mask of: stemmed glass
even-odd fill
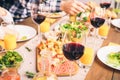
[[[94,38],[94,43],[95,41],[94,49],[96,45],[96,40],[98,36],[98,33],[97,32],[99,27],[101,27],[104,23],[105,21],[103,11],[100,7],[98,11],[98,8],[95,8],[91,10],[90,17],[90,21],[92,25],[95,29],[95,31],[94,35],[95,33]]]
[[[37,31],[38,29],[38,39],[41,39],[41,38],[40,35],[41,37],[40,28],[40,24],[46,19],[45,12],[43,9],[44,4],[42,3],[37,4],[33,3],[31,3],[32,8],[31,12],[31,16],[33,21],[38,27]],[[39,41],[40,40],[38,40],[38,41]]]
[[[105,14],[107,9],[110,8],[112,1],[113,0],[101,0],[100,3],[100,7],[105,11],[103,13]],[[111,16],[109,16],[109,23],[111,19]]]
[[[70,40],[69,33],[68,34],[66,30],[66,34],[65,32],[64,37],[62,49],[64,55],[68,60],[73,61],[78,64],[79,67],[81,67],[81,64],[80,59],[84,53],[84,49],[85,49],[84,45],[83,45],[78,41],[75,42],[74,40],[74,42]],[[72,79],[72,75],[71,72],[72,74],[71,69],[69,73],[70,79]]]
[[[101,9],[102,8],[108,9],[109,8],[111,4],[111,0],[101,0],[100,5]]]

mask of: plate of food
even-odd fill
[[[69,72],[70,70],[72,71],[71,75],[75,75],[77,74],[79,70],[79,66],[75,63],[72,61],[67,60],[64,56],[62,52],[62,41],[59,41],[58,39],[58,41],[51,39],[46,41],[44,42],[45,41],[41,41],[39,45],[37,46],[36,53],[36,60],[37,58],[36,62],[37,66],[37,71],[40,72],[41,72],[42,68],[41,70],[42,61],[42,57],[41,56],[43,51],[48,51],[50,50],[49,54],[51,54],[51,61],[52,59],[51,63],[48,63],[50,61],[45,62],[44,60],[44,64],[46,65],[47,68],[49,64],[51,64],[51,67],[50,67],[52,71],[53,72],[58,76],[62,76],[60,77],[65,76],[69,76]],[[46,71],[47,73],[47,70]]]
[[[120,70],[120,46],[106,46],[101,48],[100,48],[97,53],[97,56],[101,62],[102,62],[106,65],[110,67],[115,69]]]
[[[35,29],[29,26],[25,25],[12,25],[14,26],[11,25],[6,26],[9,28],[7,28],[9,32],[9,29],[13,29],[17,37],[17,42],[25,41],[30,39],[34,37],[36,34],[37,33]],[[0,39],[4,39],[3,38],[5,34],[5,31],[3,31],[5,30],[1,31],[2,36],[1,34]],[[2,30],[2,29],[1,28],[1,30]]]
[[[55,19],[60,18],[66,15],[66,13],[64,12],[53,12],[55,13],[50,13],[49,18],[51,18]]]

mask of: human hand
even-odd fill
[[[7,13],[5,9],[1,7],[0,8],[0,16],[4,16],[8,14]]]
[[[79,1],[75,0],[63,0],[61,3],[60,8],[61,10],[66,12],[67,13],[71,15],[75,15],[81,12],[85,12],[85,10],[89,10],[90,8],[85,4]]]

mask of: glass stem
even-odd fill
[[[94,36],[95,34],[94,39],[94,47],[93,47],[95,51],[96,47],[96,40],[98,36],[97,31],[99,29],[95,28],[95,31]]]
[[[81,62],[79,61],[81,60],[76,60],[75,62],[81,69],[83,67]]]
[[[38,26],[38,45],[40,43],[41,39],[40,27],[40,25],[36,25]]]

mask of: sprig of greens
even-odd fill
[[[116,67],[120,66],[120,51],[118,52],[112,52],[109,54],[108,55],[107,63],[113,65],[115,67]]]
[[[31,52],[32,51],[29,47],[25,47],[26,50],[27,48],[27,51]]]
[[[35,73],[27,71],[26,74],[27,77],[29,78],[33,78],[35,74]]]
[[[22,56],[17,52],[15,51],[7,51],[5,55],[1,57],[3,58],[0,59],[0,68],[1,70],[9,67],[18,67],[23,60]]]

